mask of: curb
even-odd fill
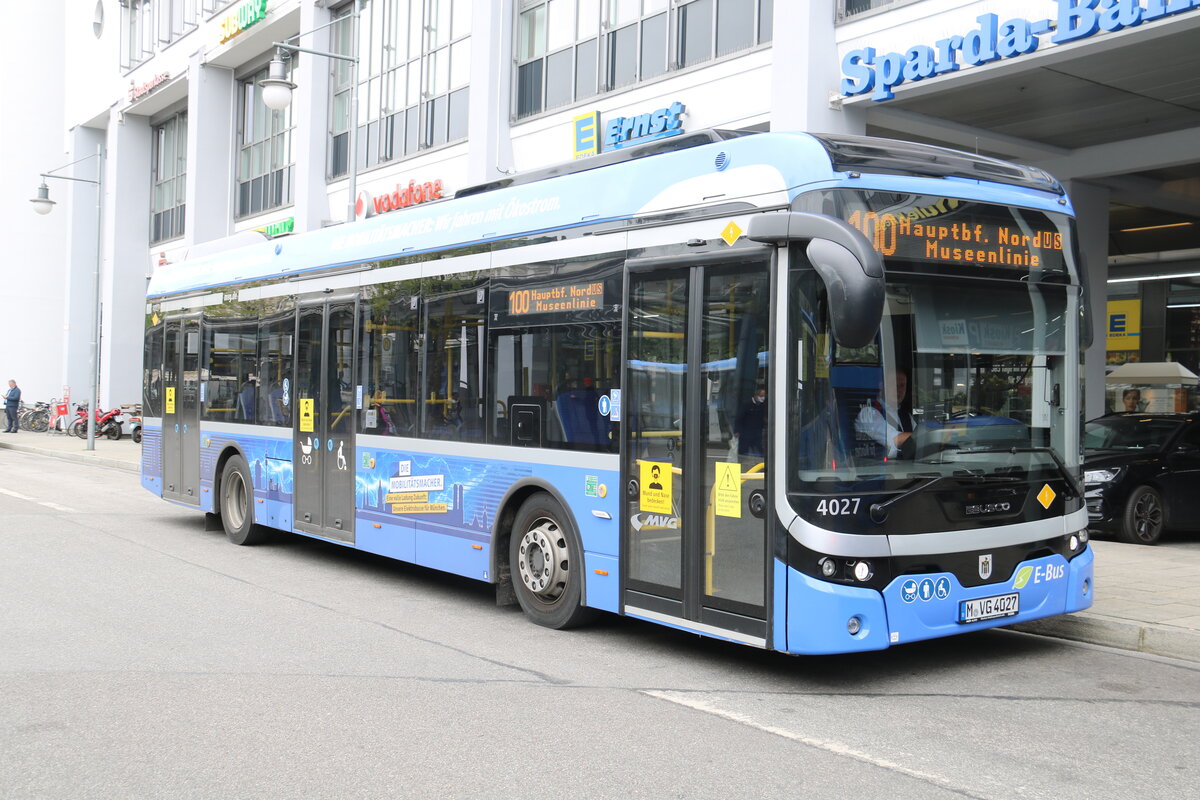
[[[140,473],[140,464],[130,462],[126,460],[94,455],[86,455],[86,451],[79,453],[66,453],[50,449],[8,441],[0,442],[0,449],[7,449],[81,463],[108,467],[136,473]]]
[[[1172,627],[1101,616],[1094,613],[1078,612],[1072,614],[1015,624],[1007,627],[1017,631],[1094,644],[1196,662],[1200,662],[1200,634]]]

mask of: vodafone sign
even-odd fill
[[[357,218],[368,218],[376,215],[409,207],[443,198],[443,184],[441,180],[435,180],[431,182],[418,183],[411,180],[407,186],[398,184],[394,191],[375,195],[365,189],[359,192],[356,199],[355,212]]]

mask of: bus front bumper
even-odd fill
[[[1089,546],[1069,562],[1058,554],[1020,563],[1007,581],[974,587],[963,587],[951,572],[899,576],[880,591],[821,581],[788,568],[787,651],[799,654],[825,654],[885,649],[891,645],[936,638],[1083,610],[1092,605],[1094,553]]]

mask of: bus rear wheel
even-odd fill
[[[268,530],[254,524],[253,491],[248,467],[243,455],[234,455],[227,462],[221,476],[220,499],[220,508],[222,524],[227,538],[233,543],[239,545],[251,545],[260,543],[268,537]]]
[[[509,543],[509,560],[515,592],[525,614],[536,624],[555,629],[565,629],[587,623],[594,615],[593,611],[582,606],[583,559],[581,544],[560,504],[548,494],[539,493],[525,501],[516,515]]]

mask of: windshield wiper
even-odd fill
[[[971,454],[982,453],[1037,453],[1049,455],[1071,489],[1081,498],[1084,494],[1083,489],[1074,476],[1067,468],[1055,450],[1050,447],[1040,447],[1028,446],[1022,447],[1012,446],[972,450]]]
[[[920,484],[884,502],[872,504],[869,509],[870,518],[877,524],[882,524],[887,519],[887,508],[914,495],[922,492],[944,481],[954,479],[963,482],[974,483],[1019,482],[1022,478],[1006,476],[989,476],[980,472],[961,470],[949,475],[941,475],[931,478]]]

